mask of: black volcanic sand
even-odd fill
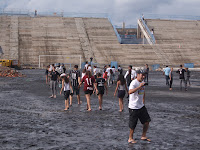
[[[68,149],[66,150],[83,149],[95,150],[102,149],[120,149],[122,150],[127,149],[158,150],[163,149],[180,150],[190,150],[199,149],[200,145],[200,72],[192,72],[191,82],[192,84],[188,91],[180,91],[179,86],[178,75],[174,73],[174,86],[173,91],[169,91],[165,84],[165,79],[161,72],[151,72],[149,76],[150,83],[146,90],[146,106],[150,115],[152,120],[147,135],[153,142],[145,142],[140,140],[142,130],[142,126],[139,121],[134,134],[137,144],[128,144],[129,129],[128,124],[129,117],[128,112],[128,102],[127,98],[124,99],[125,111],[121,113],[119,112],[118,99],[113,96],[115,85],[109,88],[109,95],[104,97],[103,110],[99,112],[97,96],[92,95],[91,102],[92,112],[86,112],[86,99],[81,89],[81,99],[83,102],[81,106],[77,105],[76,97],[74,97],[73,106],[67,111],[63,111],[64,107],[64,100],[63,95],[57,95],[56,99],[47,98],[51,95],[49,86],[45,84],[45,79],[44,70],[22,70],[21,72],[27,75],[27,77],[21,78],[0,78],[0,150],[25,149],[41,150],[44,149]]]

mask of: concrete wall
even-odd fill
[[[82,56],[82,61],[90,60],[88,58],[93,57],[95,62],[99,63],[101,65],[108,64],[112,61],[118,61],[119,64],[126,66],[130,64],[136,66],[140,66],[148,63],[149,65],[154,64],[159,64],[178,65],[181,63],[189,63],[194,62],[196,66],[200,63],[199,48],[200,48],[199,39],[198,22],[188,22],[184,25],[185,22],[178,22],[178,28],[175,22],[164,23],[160,20],[147,20],[148,26],[153,27],[155,31],[155,35],[157,42],[157,44],[153,46],[147,45],[133,45],[119,44],[111,23],[105,18],[74,18],[52,17],[35,17],[19,16],[21,17],[13,16],[0,16],[0,45],[4,52],[3,59],[15,59],[19,60],[22,66],[38,67],[39,61],[39,55],[58,55],[53,57],[41,57],[41,67],[44,67],[49,64],[54,63],[65,63],[80,64],[80,58],[72,58],[68,56],[74,55],[78,55]],[[169,27],[163,27],[164,24]],[[185,27],[189,27],[189,30]]]

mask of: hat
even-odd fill
[[[145,71],[140,69],[135,72],[138,74],[145,74]]]

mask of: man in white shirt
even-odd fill
[[[109,65],[107,69],[106,68],[107,76],[108,80],[107,80],[109,88],[110,86],[111,74],[110,70],[112,69],[110,65]]]
[[[88,68],[88,64],[89,66],[88,62],[87,60],[84,68],[87,70]]]
[[[131,83],[129,87],[129,108],[129,124],[130,132],[128,142],[131,143],[136,143],[136,142],[133,138],[133,136],[134,130],[137,124],[138,118],[143,125],[143,131],[142,135],[141,140],[148,141],[152,141],[146,137],[146,135],[149,125],[149,121],[150,123],[151,119],[144,104],[145,104],[145,90],[144,85],[145,87],[145,82],[143,82],[143,80],[145,76],[145,72],[142,70],[137,70],[137,78],[131,82]]]
[[[128,74],[129,74],[129,70],[131,70],[131,80],[134,80],[135,79],[137,75],[136,76],[136,71],[132,69],[132,68],[131,64],[128,68],[128,70],[124,76],[125,80]]]

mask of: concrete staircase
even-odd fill
[[[199,54],[200,46],[200,32],[199,21],[185,21],[147,20],[147,24],[150,30],[154,27],[154,33],[157,43],[156,45],[124,44],[119,44],[117,37],[109,20],[105,18],[74,18],[52,17],[34,17],[22,16],[18,17],[14,16],[0,16],[0,45],[2,48],[4,53],[2,58],[7,59],[18,59],[23,66],[32,67],[39,67],[39,55],[52,55],[50,56],[41,56],[40,64],[43,69],[49,64],[56,63],[63,63],[80,64],[79,56],[82,56],[82,62],[87,60],[91,57],[101,66],[108,64],[112,61],[116,61],[121,65],[125,67],[129,65],[138,66],[142,66],[147,63],[150,65],[152,64],[171,65],[177,65],[185,63],[194,63],[197,67],[200,63],[200,52]]]
[[[169,64],[173,64],[194,63],[196,67],[200,65],[200,36],[200,21],[179,20],[174,20],[146,19],[147,24],[149,28],[150,29],[154,28],[154,34],[156,41],[157,45],[155,46],[157,47],[162,51],[163,51],[165,58],[169,59]]]
[[[81,48],[83,52],[85,57],[84,58],[85,62],[87,60],[89,61],[92,56],[94,63],[96,60],[94,54],[91,47],[90,41],[89,41],[87,32],[86,32],[84,23],[82,18],[75,18],[75,21],[78,33],[81,46]]]

